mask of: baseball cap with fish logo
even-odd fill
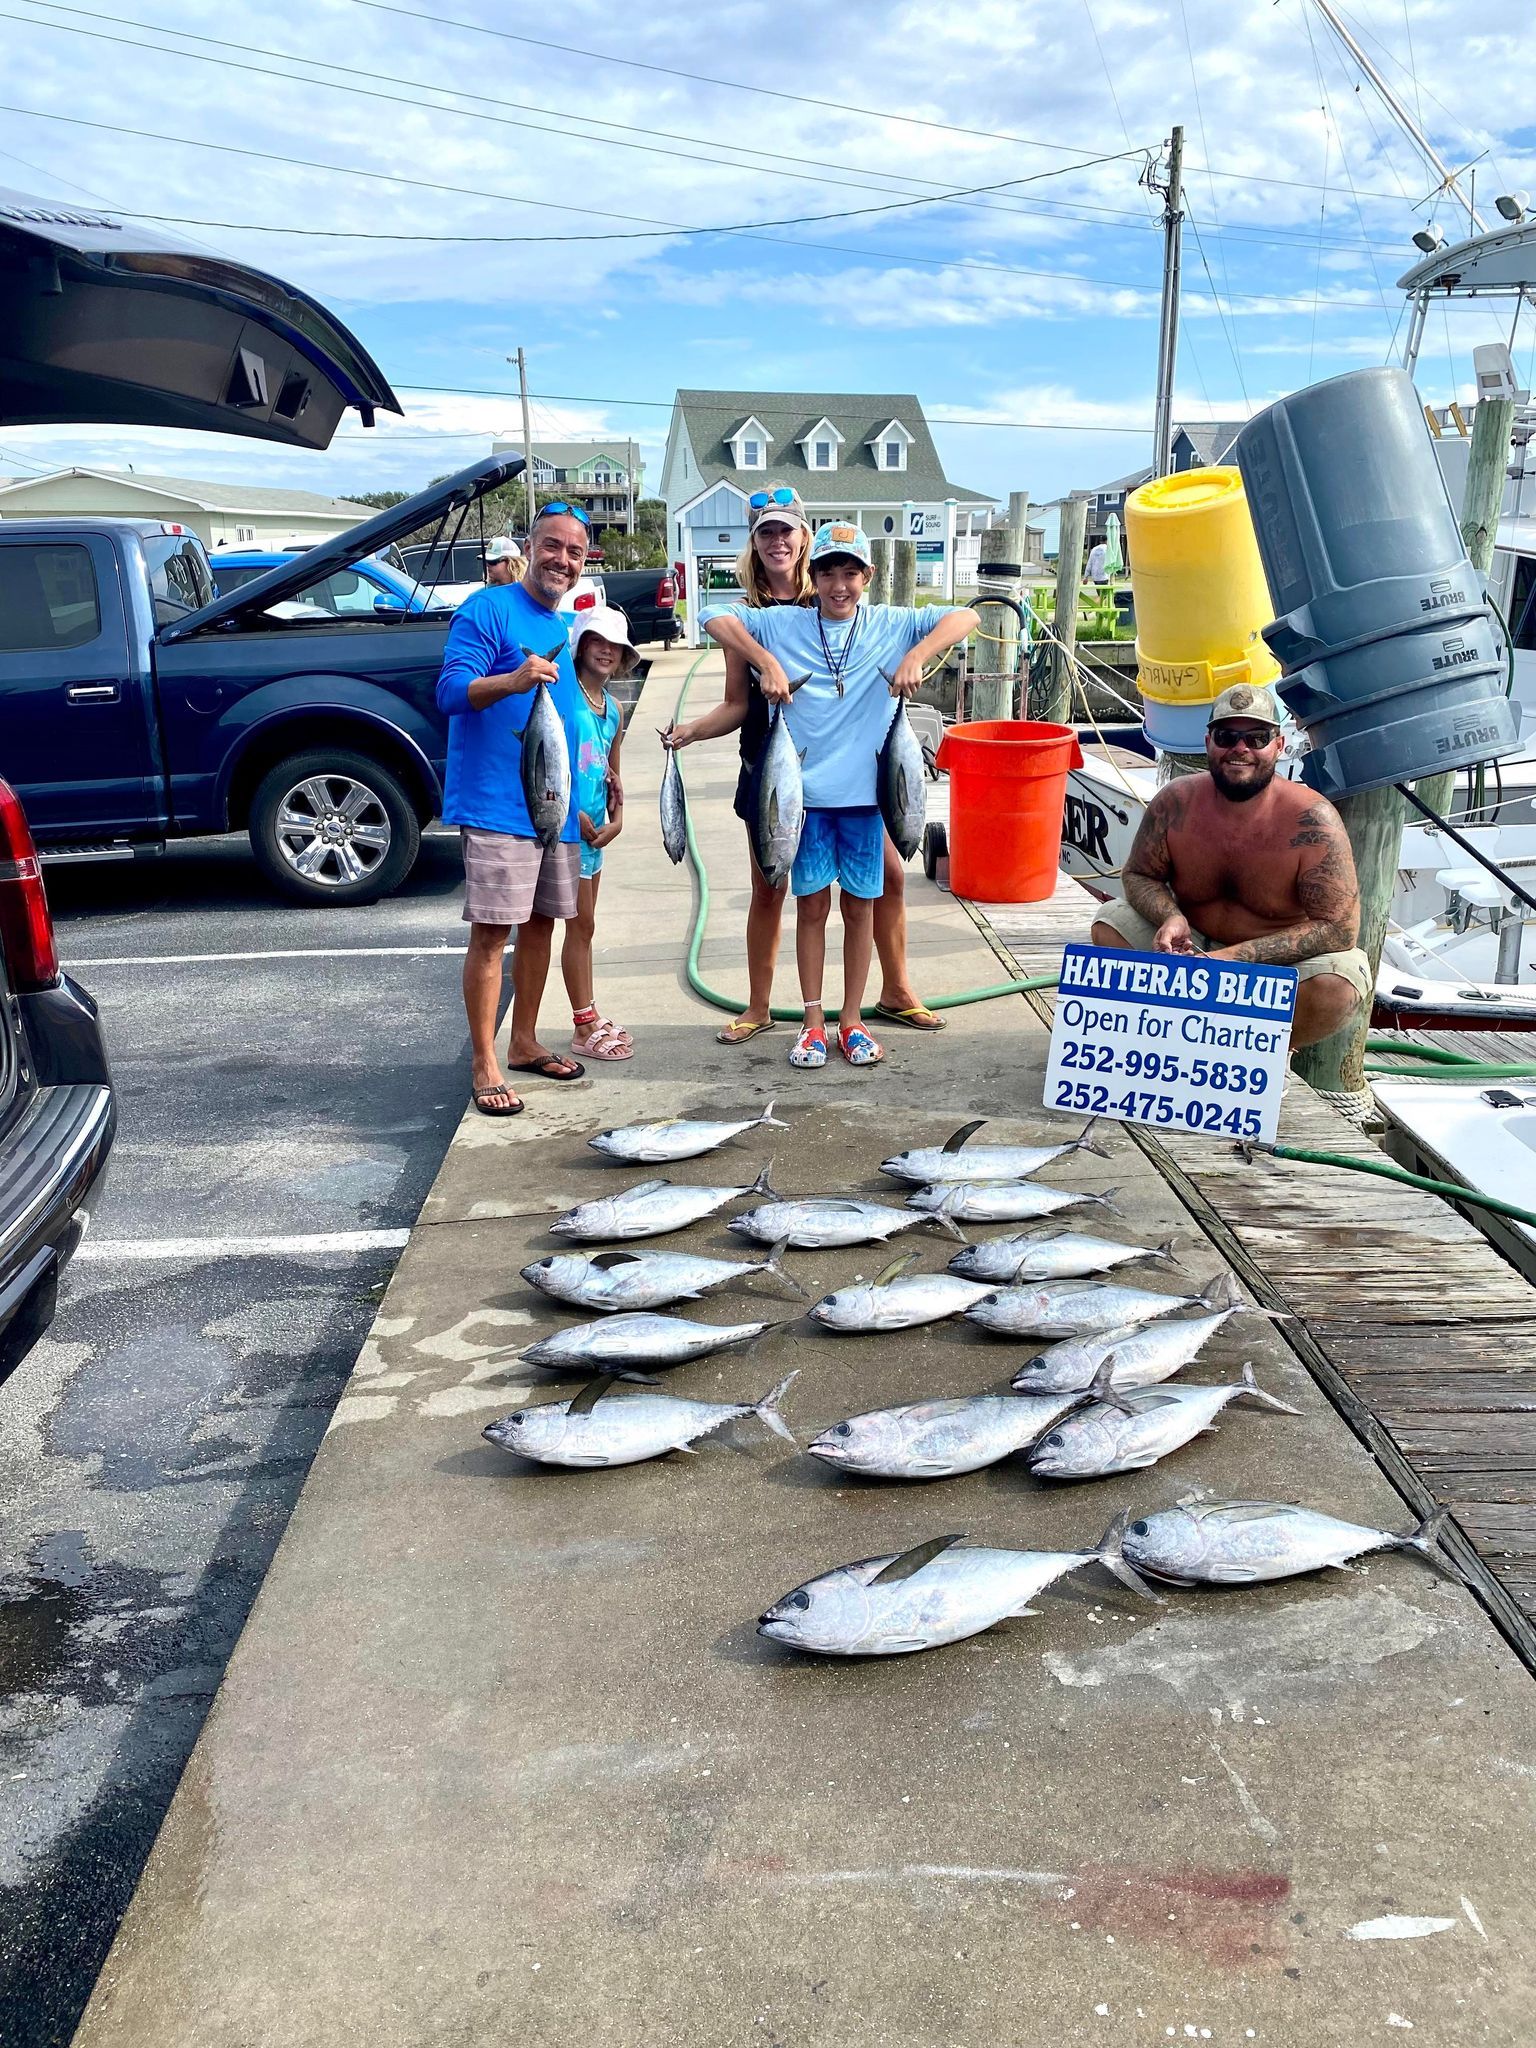
[[[851,558],[867,568],[873,566],[869,539],[858,526],[849,522],[830,521],[819,528],[814,536],[808,557],[811,567],[835,557]]]

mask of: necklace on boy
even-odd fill
[[[844,678],[851,656],[861,616],[856,609],[849,623],[849,631],[839,654],[835,657],[828,642],[819,608],[816,615],[819,635],[824,658],[839,697],[844,695]]]

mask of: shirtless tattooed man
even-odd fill
[[[1327,800],[1303,785],[1275,777],[1281,746],[1278,706],[1270,689],[1236,684],[1214,702],[1205,739],[1209,776],[1187,775],[1160,789],[1146,811],[1123,871],[1124,900],[1102,905],[1091,930],[1094,944],[1297,967],[1299,983],[1291,1040],[1293,1048],[1314,1044],[1340,1028],[1371,991],[1368,960],[1358,947],[1359,893],[1351,847],[1339,815]]]

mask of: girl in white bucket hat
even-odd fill
[[[573,759],[573,801],[579,813],[581,837],[577,912],[566,922],[561,964],[573,1016],[572,1052],[584,1059],[618,1062],[633,1057],[631,1034],[600,1014],[593,993],[593,949],[596,905],[605,848],[621,831],[623,800],[619,764],[624,714],[607,689],[614,676],[628,676],[638,661],[624,613],[605,605],[579,615],[574,631],[573,655],[578,684],[577,721],[579,736]]]

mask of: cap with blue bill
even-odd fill
[[[834,557],[850,558],[867,568],[873,566],[869,539],[856,524],[832,521],[820,526],[813,538],[808,557],[811,568]]]

